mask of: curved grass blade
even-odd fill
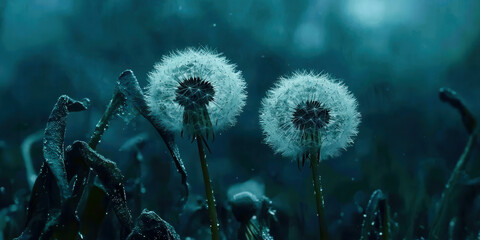
[[[69,180],[73,180],[73,194],[63,205],[60,214],[55,218],[47,222],[44,232],[40,239],[79,239],[80,232],[93,239],[97,236],[100,224],[104,219],[108,203],[107,198],[112,202],[112,205],[118,219],[126,231],[130,232],[133,227],[133,221],[129,210],[127,206],[125,192],[123,184],[123,176],[115,163],[102,157],[92,149],[84,142],[77,141],[68,147],[66,156],[67,162],[67,175]],[[77,215],[77,206],[82,197],[83,190],[86,184],[85,177],[88,175],[90,167],[97,174],[100,180],[105,187],[105,191],[93,185],[89,189],[89,194],[86,200],[82,218],[83,221],[81,225]]]
[[[371,239],[372,232],[376,237],[372,239],[381,239],[386,240],[390,239],[390,222],[389,209],[386,196],[381,190],[375,190],[372,194],[365,210],[362,226],[361,240],[366,240]]]
[[[61,206],[59,189],[54,177],[47,165],[43,162],[38,176],[34,184],[27,209],[27,214],[25,228],[19,237],[15,238],[17,240],[39,239],[47,222],[48,216],[57,211]]]
[[[57,219],[46,226],[41,238],[48,239],[81,239],[81,233],[88,237],[87,239],[94,239],[97,237],[89,237],[97,235],[100,224],[104,218],[108,201],[109,200],[104,200],[105,204],[102,204],[102,199],[107,199],[107,195],[103,190],[99,192],[95,191],[94,185],[85,202],[86,208],[82,217],[86,214],[87,218],[80,221],[79,217],[77,216],[78,204],[82,198],[83,190],[87,183],[86,178],[90,172],[90,168],[87,164],[81,149],[77,147],[68,146],[66,150],[65,157],[65,162],[68,181],[72,183],[72,195],[62,206],[61,212]],[[93,209],[95,215],[95,219],[88,218],[90,212]],[[98,202],[94,203],[96,207],[92,209],[92,198]],[[102,212],[102,206],[106,205],[105,208]]]
[[[63,94],[57,101],[49,117],[45,131],[43,148],[45,161],[42,165],[38,176],[33,186],[27,210],[26,228],[17,239],[40,239],[44,230],[48,228],[48,223],[56,221],[55,217],[60,211],[62,203],[71,196],[71,191],[68,182],[64,159],[64,140],[66,125],[66,118],[69,112],[74,112],[86,110],[89,100],[76,101]]]
[[[453,171],[446,185],[441,197],[432,225],[431,229],[428,236],[433,239],[438,239],[443,235],[442,231],[446,230],[447,226],[449,207],[457,204],[452,201],[455,199],[460,179],[464,173],[468,160],[472,152],[473,147],[477,141],[477,139],[480,129],[476,124],[476,120],[471,113],[471,112],[460,99],[454,90],[446,88],[440,88],[440,99],[445,102],[449,103],[450,105],[458,110],[462,117],[463,123],[470,135],[467,143],[462,154],[457,162]]]
[[[64,200],[70,197],[71,193],[68,183],[64,160],[64,140],[66,128],[66,118],[69,112],[74,112],[86,110],[89,103],[89,99],[85,99],[82,101],[76,101],[65,95],[62,95],[57,101],[49,117],[45,131],[44,140],[43,155],[48,166],[55,178],[59,187],[61,194],[61,199]]]
[[[68,211],[82,212],[85,207],[85,203],[89,198],[90,189],[94,184],[96,176],[92,173],[88,167],[85,169],[86,162],[77,154],[73,154],[78,155],[71,158],[70,165],[71,165],[68,178],[70,182],[72,177],[76,177],[76,184],[74,186],[72,196],[73,194],[72,206]],[[125,98],[116,87],[114,93],[102,117],[96,125],[93,133],[88,143],[91,148],[95,149],[100,142],[103,135],[107,129],[110,121],[125,105]],[[91,235],[97,235],[95,233]]]
[[[133,230],[127,238],[127,240],[180,240],[180,236],[176,233],[173,227],[157,215],[155,212],[144,209],[143,211],[137,219],[136,224]]]
[[[468,132],[468,133],[472,134],[474,131],[477,124],[477,122],[475,118],[471,112],[466,106],[456,92],[451,89],[447,88],[440,88],[439,92],[439,96],[440,100],[447,103],[456,109],[457,109],[460,114],[462,118],[463,123]]]
[[[132,217],[127,205],[125,191],[123,181],[124,183],[124,178],[117,166],[116,163],[105,158],[89,147],[87,143],[81,141],[77,141],[72,144],[72,148],[78,148],[87,165],[95,171],[103,185],[104,185],[110,201],[113,205],[114,212],[122,225],[129,233],[133,227],[133,222]]]
[[[72,148],[72,146],[68,146],[65,153],[65,164],[67,175],[67,180],[72,183],[72,196],[66,200],[62,206],[60,214],[56,220],[47,225],[43,232],[42,238],[48,239],[52,238],[57,239],[74,239],[79,238],[80,222],[77,213],[78,204],[81,199],[86,182],[85,179],[89,172],[89,168],[85,162],[78,148]]]
[[[30,189],[32,189],[34,184],[37,177],[33,166],[32,159],[30,153],[31,147],[35,142],[40,141],[43,137],[43,131],[39,131],[30,135],[22,142],[21,147],[22,157],[23,157],[26,169],[27,181],[29,185]]]
[[[151,123],[160,135],[164,141],[172,157],[178,172],[181,176],[181,180],[185,190],[185,195],[181,201],[182,205],[187,201],[189,193],[189,187],[187,181],[187,174],[182,160],[180,154],[178,147],[175,142],[173,133],[169,132],[161,126],[153,119],[147,106],[143,92],[139,85],[137,80],[135,76],[131,70],[125,70],[119,77],[118,83],[118,87],[119,91],[123,93],[127,100],[130,101],[137,111],[146,119]]]

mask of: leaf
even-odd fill
[[[460,113],[465,127],[470,134],[469,138],[462,154],[458,160],[446,184],[436,211],[431,228],[430,227],[429,237],[433,239],[439,239],[442,235],[446,227],[449,216],[450,207],[455,205],[454,200],[457,194],[458,185],[464,173],[469,159],[472,154],[473,147],[476,145],[479,132],[480,132],[480,128],[476,126],[476,120],[455,91],[447,88],[440,88],[440,99],[445,102],[449,103],[453,107],[457,109]]]
[[[97,239],[97,236],[100,229],[101,224],[105,217],[105,212],[107,211],[108,203],[108,198],[106,193],[104,189],[94,185],[91,188],[86,202],[85,209],[81,217],[81,232],[84,236],[85,239]]]
[[[20,240],[39,239],[46,223],[49,214],[60,208],[60,195],[58,187],[52,174],[48,167],[43,163],[39,174],[34,184],[27,209],[27,216],[25,228],[21,235],[14,239]]]
[[[144,209],[143,211],[137,219],[136,224],[133,230],[127,238],[127,240],[180,240],[180,236],[177,234],[172,226],[158,216],[155,212]]]
[[[72,195],[63,203],[60,214],[59,214],[57,219],[48,223],[42,234],[42,238],[48,239],[52,238],[65,239],[72,239],[79,238],[80,221],[77,215],[77,210],[78,204],[82,196],[83,190],[86,184],[85,177],[88,175],[89,169],[78,148],[73,148],[68,146],[65,153],[65,164],[68,182],[72,182]]]
[[[27,209],[27,217],[24,232],[16,239],[39,239],[47,224],[53,221],[56,221],[55,217],[60,211],[62,203],[71,196],[71,191],[68,182],[64,159],[64,140],[66,125],[66,118],[69,112],[73,112],[86,110],[89,100],[76,101],[63,94],[57,101],[49,117],[45,131],[43,152],[45,160],[41,167],[39,174],[33,186]]]
[[[72,99],[66,95],[62,95],[57,101],[49,117],[45,131],[43,152],[45,160],[48,166],[56,180],[60,190],[62,200],[69,198],[71,194],[67,179],[67,174],[65,169],[64,156],[64,140],[66,128],[66,118],[69,112],[74,112],[86,110],[89,100],[85,99],[81,102]]]
[[[75,141],[72,145],[73,149],[77,148],[88,166],[94,170],[102,183],[104,185],[109,198],[113,205],[114,212],[122,225],[124,227],[130,232],[133,227],[133,222],[132,217],[127,205],[125,191],[123,181],[124,183],[124,178],[117,166],[116,163],[105,158],[88,146],[88,144],[82,141]]]
[[[131,102],[132,104],[139,113],[152,124],[159,134],[164,141],[172,157],[178,172],[181,176],[181,180],[185,190],[185,196],[181,199],[182,206],[187,201],[189,193],[189,187],[187,181],[187,174],[177,146],[174,140],[174,134],[164,128],[156,121],[152,117],[149,109],[146,103],[144,95],[142,89],[141,89],[135,76],[131,70],[126,70],[119,76],[118,85],[117,84],[118,89],[125,97],[127,102]]]
[[[83,215],[85,221],[90,221],[86,225],[82,225],[82,230],[89,236],[93,236],[98,234],[98,228],[105,215],[107,204],[105,198],[108,194],[108,199],[112,202],[113,208],[119,221],[129,233],[133,227],[133,221],[129,210],[127,206],[125,192],[123,184],[123,176],[114,162],[106,159],[97,153],[84,142],[77,141],[67,148],[67,175],[69,180],[74,179],[73,189],[80,189],[72,192],[76,193],[65,201],[60,211],[54,215],[48,214],[53,217],[47,221],[40,239],[75,239],[80,238],[79,231],[80,227],[80,223],[76,214],[77,206],[80,199],[86,182],[84,177],[87,175],[90,168],[95,172],[106,189],[105,191],[100,191],[92,186],[92,193],[88,195],[86,208]],[[99,206],[92,206],[92,202],[97,199],[105,202],[98,202]],[[95,211],[96,216],[94,220],[88,211]],[[97,225],[91,225],[97,223]]]
[[[373,239],[371,237],[372,235],[374,239],[381,239],[385,240],[389,239],[390,231],[390,221],[388,205],[386,195],[380,190],[375,190],[372,194],[365,210],[362,226],[361,240]]]
[[[461,99],[456,92],[451,89],[447,88],[440,88],[439,93],[439,97],[442,101],[447,103],[453,107],[458,110],[462,118],[463,123],[468,132],[468,133],[472,134],[474,132],[476,125],[476,120],[470,110],[469,110]]]

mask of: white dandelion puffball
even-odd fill
[[[321,160],[334,156],[353,143],[353,138],[357,135],[360,118],[360,114],[357,110],[357,102],[355,98],[341,82],[333,80],[326,74],[317,74],[306,72],[298,72],[289,77],[282,77],[271,90],[267,91],[267,96],[263,99],[260,114],[260,121],[265,137],[266,142],[277,152],[286,157],[298,158],[305,155],[309,148],[305,142],[305,132],[310,129],[316,129],[320,132]]]
[[[237,115],[241,112],[246,100],[246,84],[239,70],[223,56],[208,49],[198,49],[188,48],[184,50],[175,52],[163,57],[161,61],[155,65],[153,71],[148,74],[149,83],[146,100],[152,115],[161,125],[173,132],[181,132],[184,128],[185,112],[193,109],[197,106],[208,111],[196,111],[199,113],[207,115],[205,119],[200,117],[200,122],[210,119],[212,131],[219,131],[235,124]],[[197,116],[188,115],[188,117],[198,121]]]

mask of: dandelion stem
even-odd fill
[[[313,181],[314,193],[316,198],[317,212],[319,226],[320,236],[320,240],[327,240],[329,239],[325,221],[324,220],[324,213],[323,196],[321,188],[321,176],[319,175],[320,149],[312,149],[310,152],[310,159],[312,171],[312,177]]]
[[[212,240],[219,240],[219,233],[217,221],[217,215],[215,206],[215,202],[212,189],[206,161],[206,156],[205,154],[201,136],[196,136],[196,137],[201,164],[206,195],[207,199],[208,209],[210,220],[210,225],[212,237]]]

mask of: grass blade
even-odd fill
[[[62,200],[64,200],[70,197],[71,193],[68,183],[64,160],[64,140],[66,128],[66,118],[69,112],[74,112],[86,110],[89,100],[87,99],[82,102],[74,100],[67,96],[64,95],[59,98],[52,111],[49,117],[45,131],[43,152],[45,161],[55,178],[60,189]]]
[[[127,101],[131,101],[132,104],[139,113],[152,124],[159,134],[164,141],[171,155],[177,169],[177,170],[181,176],[181,180],[185,190],[185,194],[181,201],[182,206],[187,200],[189,193],[189,187],[187,181],[187,175],[186,170],[180,155],[179,149],[174,140],[174,135],[170,132],[158,124],[158,122],[153,119],[147,106],[143,92],[139,85],[137,80],[135,76],[131,70],[125,70],[119,77],[118,87],[119,91],[123,93],[126,97]]]

